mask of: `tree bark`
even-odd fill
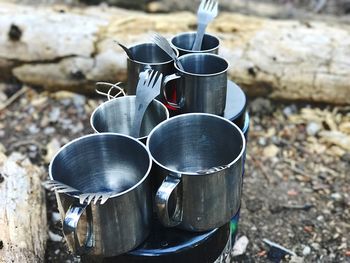
[[[83,92],[93,91],[95,81],[126,81],[126,55],[112,40],[117,39],[126,45],[149,40],[149,32],[156,31],[168,37],[180,32],[196,30],[196,18],[194,14],[185,12],[173,14],[148,14],[115,8],[99,7],[80,8],[56,7],[43,7],[37,8],[1,3],[0,8],[0,53],[0,79],[7,80],[14,77],[26,84],[42,86],[50,90],[67,89]],[[297,100],[343,104],[350,104],[350,85],[350,31],[344,26],[331,26],[321,22],[278,21],[221,12],[207,30],[218,35],[221,40],[220,54],[229,60],[231,66],[229,72],[230,78],[243,87],[249,95],[262,95],[277,99]]]
[[[45,200],[45,195],[41,185],[41,178],[44,174],[42,170],[32,164],[22,156],[14,154],[9,157],[0,152],[0,248],[0,263],[21,262],[44,262],[45,246],[47,235],[47,226]]]

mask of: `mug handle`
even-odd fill
[[[92,214],[91,209],[86,209],[88,206],[87,202],[83,204],[74,204],[70,206],[63,221],[63,232],[67,238],[73,240],[74,248],[78,255],[86,254],[93,246],[93,241],[92,237],[93,233],[92,220]],[[77,226],[81,216],[84,212],[85,210],[86,212],[88,224],[85,244],[81,245],[78,238],[77,230]]]
[[[158,215],[159,220],[164,226],[171,227],[176,226],[180,224],[182,220],[182,196],[176,198],[176,206],[173,214],[169,217],[169,205],[168,205],[170,197],[173,192],[178,186],[181,181],[180,177],[175,177],[169,174],[164,180],[161,185],[156,194],[155,199],[156,211]]]
[[[181,98],[179,103],[175,103],[168,100],[166,92],[166,84],[171,81],[177,79],[182,78],[180,77],[182,76],[177,73],[173,73],[175,74],[168,75],[164,77],[162,85],[162,89],[163,95],[167,103],[171,106],[177,109],[180,109],[182,104],[183,104],[183,98]]]

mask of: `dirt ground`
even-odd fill
[[[242,203],[241,218],[239,224],[238,237],[246,236],[250,242],[242,255],[233,258],[230,262],[268,262],[273,260],[273,255],[262,239],[268,239],[296,253],[305,262],[350,262],[350,175],[350,108],[319,105],[307,105],[285,104],[260,98],[251,99],[249,109],[251,118]],[[47,169],[48,163],[57,149],[72,139],[85,134],[92,133],[89,123],[90,114],[96,106],[103,102],[103,98],[88,98],[84,96],[64,91],[50,94],[28,87],[24,94],[0,112],[0,141],[7,153],[20,152],[28,156],[32,162]],[[63,239],[54,195],[47,193],[47,199],[49,230],[49,239],[47,243],[46,262],[75,262],[79,260],[68,253]],[[0,84],[0,100],[1,104],[24,87],[13,85]]]

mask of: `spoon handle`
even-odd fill
[[[127,48],[127,47],[115,40],[114,39],[115,43],[116,43],[125,51],[128,57],[132,60],[134,60],[133,54],[132,54],[130,49]]]

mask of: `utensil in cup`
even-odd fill
[[[63,232],[70,250],[77,254],[87,254],[91,256],[100,256],[104,257],[113,256],[132,250],[143,242],[149,234],[152,217],[152,207],[151,188],[149,174],[152,162],[148,151],[142,143],[131,137],[119,134],[105,133],[84,136],[74,140],[62,147],[54,157],[49,167],[49,175],[51,180],[55,180],[78,190],[83,193],[114,192],[104,204],[89,202],[80,203],[78,194],[72,193],[56,193],[58,208],[62,218]]]
[[[189,113],[174,117],[160,124],[152,130],[147,140],[147,146],[154,162],[152,175],[159,186],[155,197],[156,211],[162,224],[168,227],[176,226],[189,231],[206,231],[223,225],[235,215],[240,206],[240,202],[242,182],[243,161],[245,149],[245,139],[243,134],[237,126],[225,118],[211,114],[199,113]],[[220,167],[220,169],[209,171],[214,167]]]
[[[197,28],[197,32],[195,40],[193,44],[192,50],[200,50],[202,45],[202,41],[207,25],[217,16],[218,12],[218,1],[216,0],[202,0],[197,12],[197,21],[198,25]]]
[[[127,91],[128,95],[136,95],[136,89],[140,73],[148,69],[151,69],[163,74],[163,75],[167,75],[171,74],[175,72],[174,63],[173,59],[164,51],[154,43],[144,43],[136,45],[129,48],[134,58],[134,60],[127,58],[127,76],[128,80],[127,87]],[[174,52],[178,55],[178,51],[174,48]]]
[[[196,32],[185,32],[174,36],[170,41],[172,46],[178,50],[180,56],[191,53],[207,53],[218,54],[220,44],[220,40],[215,36],[207,33],[205,33],[200,50],[192,50],[192,46],[195,38],[196,36]]]
[[[178,59],[177,55],[172,47],[166,38],[159,34],[155,33],[152,36],[152,38],[153,42],[159,46],[162,49],[171,57],[172,57],[174,61],[181,70],[184,70],[179,60]]]
[[[163,94],[167,103],[173,107],[180,110],[183,113],[199,112],[206,113],[210,113],[223,116],[226,103],[227,81],[227,72],[230,64],[223,58],[215,54],[201,53],[182,55],[179,59],[184,68],[184,70],[179,69],[175,63],[174,65],[177,71],[177,72],[164,78],[163,85]],[[168,93],[167,89],[170,85],[165,85],[174,79],[176,79],[176,94],[177,100],[176,102],[169,100],[167,95]]]
[[[145,113],[149,105],[160,93],[162,82],[162,78],[163,78],[162,74],[152,70],[146,70],[145,72],[141,72],[139,81],[137,86],[136,97],[136,103],[134,111],[132,134],[133,137],[139,137],[142,121]]]

